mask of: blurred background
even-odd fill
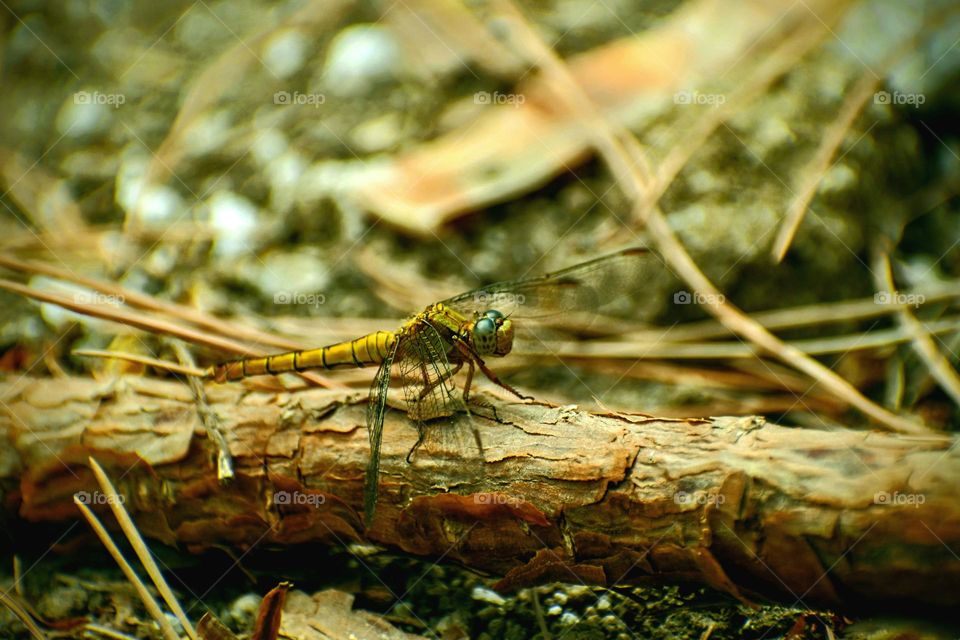
[[[577,315],[554,318],[495,367],[503,379],[545,401],[668,416],[761,415],[788,425],[868,425],[846,399],[733,334],[705,310],[717,294],[695,288],[661,238],[648,232],[648,216],[660,216],[719,293],[777,336],[828,366],[880,407],[937,429],[957,429],[960,410],[958,299],[960,295],[960,124],[960,12],[952,1],[689,1],[549,0],[516,4],[438,0],[277,2],[5,1],[0,12],[0,252],[4,278],[106,313],[126,309],[142,318],[197,325],[182,309],[131,304],[131,291],[193,309],[225,323],[203,327],[262,351],[318,346],[395,326],[427,304],[489,282],[534,276],[636,245],[651,249],[624,289],[584,324]],[[70,356],[76,348],[106,348],[176,359],[154,330],[133,329],[3,291],[0,295],[0,369],[18,376],[108,375],[137,367]],[[636,136],[624,144],[637,180],[629,185],[611,164],[603,144],[621,128]],[[202,342],[194,351],[201,365],[233,356]],[[370,371],[339,374],[335,383],[364,390]],[[112,294],[84,285],[83,277],[116,284]]]
[[[591,127],[566,107],[514,25],[496,5],[414,1],[391,3],[14,3],[4,11],[1,171],[4,251],[290,337],[303,346],[316,346],[392,325],[426,304],[484,283],[539,274],[629,246],[651,246],[640,209],[595,152]],[[953,287],[958,267],[956,100],[960,28],[950,3],[834,2],[661,2],[642,4],[563,1],[522,5],[527,28],[569,64],[570,75],[603,116],[635,133],[646,177],[645,209],[658,208],[697,264],[729,301],[758,316],[757,320],[822,360],[879,403],[916,412],[939,426],[956,423],[956,398],[939,388],[883,293],[921,313],[942,357],[957,362]],[[614,342],[600,355],[573,342],[549,343],[544,351],[565,356],[565,365],[532,367],[522,348],[502,365],[509,379],[550,399],[673,415],[760,413],[795,422],[849,421],[845,403],[774,361],[753,361],[753,349],[716,324],[676,324],[709,317],[698,302],[708,302],[673,270],[655,251],[607,336]],[[71,348],[106,345],[118,332],[47,306],[39,318],[33,304],[6,294],[0,344],[18,349],[5,360],[79,371],[94,365],[68,357]],[[877,275],[891,264],[893,291]],[[42,276],[31,287],[56,287]],[[157,346],[141,336],[138,350]]]
[[[957,340],[953,294],[958,267],[956,100],[960,27],[950,3],[784,2],[534,3],[522,6],[526,28],[561,57],[598,113],[635,133],[646,183],[641,207],[593,150],[596,125],[580,120],[542,72],[521,28],[495,4],[415,1],[391,3],[188,3],[86,2],[10,4],[4,14],[2,123],[3,251],[289,337],[307,348],[391,326],[429,303],[488,282],[541,274],[628,246],[649,246],[655,251],[607,329],[605,349],[587,349],[579,332],[524,350],[500,364],[508,379],[549,399],[671,415],[763,414],[794,422],[850,421],[846,403],[775,361],[755,361],[753,348],[707,318],[705,292],[693,291],[647,234],[641,212],[657,207],[705,275],[728,300],[832,368],[879,403],[915,412],[940,427],[956,423],[956,398],[939,388],[897,317],[898,300],[923,317],[935,349],[955,365]],[[71,348],[108,345],[118,331],[45,305],[43,316],[19,296],[7,296],[0,344],[19,349],[7,360],[78,370],[102,365],[68,357]],[[141,335],[134,348],[153,351],[157,345]],[[225,354],[206,351],[200,359],[214,362]],[[57,287],[41,275],[30,286]]]

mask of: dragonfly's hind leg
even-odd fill
[[[418,439],[408,453],[406,459],[407,464],[411,464],[411,459],[416,451],[420,447],[424,440],[425,436],[425,430],[422,424],[418,423],[417,427],[418,433]]]
[[[459,372],[462,367],[463,363],[459,361],[454,368],[448,370],[434,381],[426,384],[419,394],[418,401],[422,401],[425,398],[438,386],[444,383],[455,376]],[[425,438],[425,430],[422,424],[418,423],[417,427],[418,431],[418,439],[406,456],[406,461],[409,465],[413,456],[417,450],[422,444]],[[424,372],[425,380],[428,376]]]

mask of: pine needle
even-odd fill
[[[108,503],[122,530],[128,539],[147,573],[160,593],[167,605],[178,619],[191,640],[199,640],[196,632],[163,576],[136,527],[122,503],[122,499],[115,489],[105,472],[93,457],[89,457],[88,462],[96,477],[101,489],[108,496]]]

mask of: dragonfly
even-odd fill
[[[378,366],[369,390],[366,418],[370,451],[365,477],[364,515],[367,525],[373,520],[378,494],[380,453],[390,382],[397,380],[402,387],[408,416],[418,423],[451,416],[470,402],[470,393],[476,371],[520,399],[529,399],[490,370],[485,359],[505,357],[512,351],[516,333],[524,322],[568,312],[600,309],[606,299],[622,294],[636,272],[635,263],[647,251],[642,248],[631,248],[550,274],[486,285],[428,306],[394,331],[377,331],[358,338],[310,350],[288,352],[264,357],[239,359],[214,365],[206,373],[216,381],[225,382],[251,376],[319,369]],[[454,396],[454,377],[466,366],[461,400]]]
[[[647,249],[636,247],[545,275],[489,284],[430,305],[393,331],[383,330],[318,348],[230,360],[196,372],[199,376],[223,383],[260,375],[273,375],[317,369],[378,367],[370,387],[366,415],[370,452],[365,474],[364,499],[364,520],[367,527],[373,522],[379,491],[380,454],[389,388],[397,380],[402,388],[408,416],[418,424],[419,438],[411,453],[423,442],[424,423],[469,409],[470,394],[476,372],[523,401],[530,398],[499,378],[488,366],[485,358],[507,356],[513,349],[515,337],[547,318],[574,311],[594,312],[637,285],[639,257],[647,254]],[[455,397],[455,377],[466,366],[466,373],[460,398]]]

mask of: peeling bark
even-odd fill
[[[363,477],[368,455],[364,395],[315,389],[278,393],[251,390],[241,385],[208,385],[209,402],[222,421],[236,465],[236,479],[225,486],[217,482],[214,446],[202,431],[187,386],[137,377],[115,381],[27,379],[0,385],[2,395],[0,473],[4,505],[29,521],[79,518],[71,495],[98,490],[85,460],[92,454],[108,469],[143,534],[197,551],[212,545],[373,542],[418,555],[443,558],[501,576],[500,589],[556,580],[604,584],[675,580],[701,582],[745,600],[768,599],[853,610],[889,604],[960,605],[960,453],[954,436],[913,437],[865,431],[792,429],[749,418],[670,420],[623,414],[600,415],[538,404],[496,404],[496,415],[465,414],[431,425],[424,443],[408,465],[405,459],[418,434],[403,412],[392,408],[384,425],[379,506],[370,530],[362,528]],[[481,433],[482,455],[473,437],[473,426]]]

